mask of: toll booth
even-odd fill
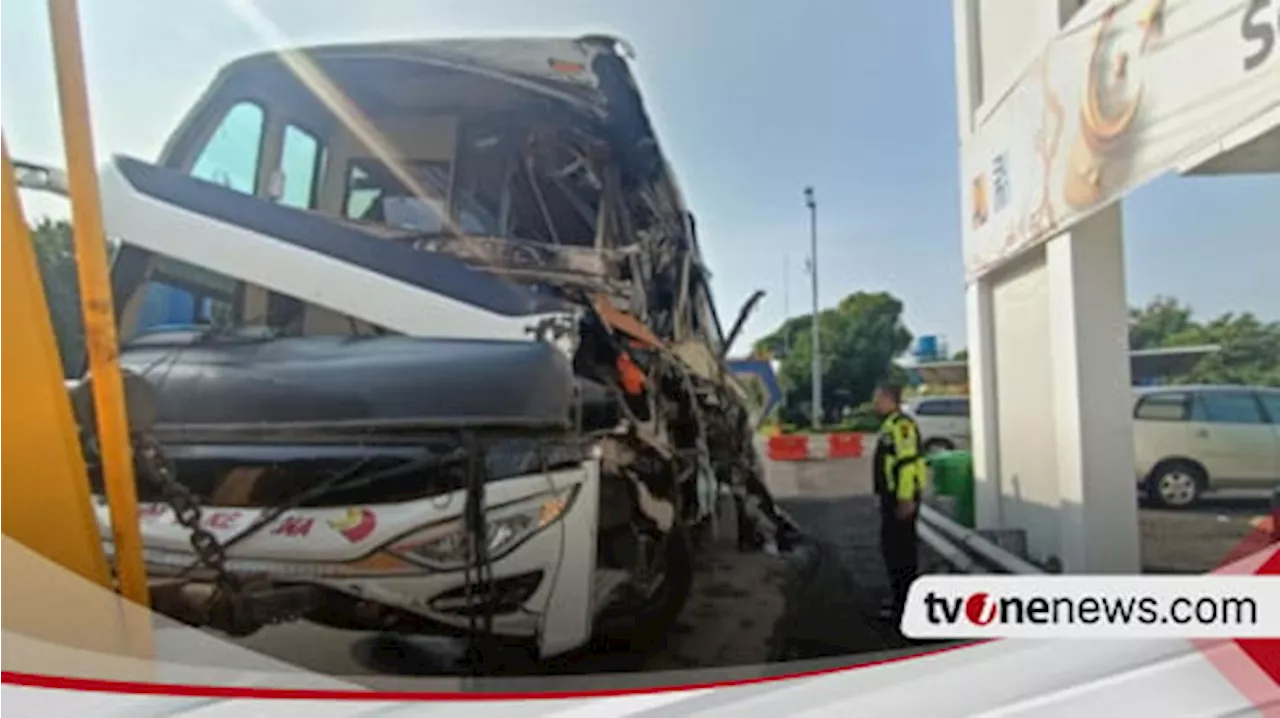
[[[1065,572],[1137,573],[1139,560],[1132,435],[1131,383],[1121,212],[1125,194],[1159,176],[1280,172],[1280,6],[1260,0],[953,0],[961,175],[969,377],[978,528],[1025,530],[1031,558],[1059,561]]]

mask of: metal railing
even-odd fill
[[[926,504],[921,506],[918,529],[918,538],[954,569],[963,573],[995,573],[1033,575],[1049,573],[1046,569],[1016,555],[975,531],[960,524],[935,507]],[[1270,506],[1271,520],[1270,541],[1280,543],[1280,485],[1272,491]]]
[[[987,568],[933,528],[925,521],[921,521],[916,528],[919,539],[948,564],[953,569],[965,574],[983,574],[991,572]]]
[[[1044,569],[1014,554],[971,529],[965,527],[931,506],[924,504],[920,509],[918,532],[920,539],[956,570],[966,573],[996,573],[1034,575],[1047,573]]]

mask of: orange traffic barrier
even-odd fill
[[[828,458],[857,458],[862,456],[862,433],[833,433],[828,435]]]
[[[807,460],[809,456],[809,437],[805,435],[781,435],[770,437],[768,443],[768,452],[770,460],[781,461],[796,461]]]

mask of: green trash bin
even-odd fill
[[[935,494],[953,499],[956,521],[967,528],[975,528],[974,493],[974,479],[971,453],[964,451],[937,452],[927,458]]]

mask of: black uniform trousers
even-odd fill
[[[907,519],[899,519],[896,513],[897,501],[891,496],[881,495],[880,500],[880,542],[882,555],[892,590],[894,616],[895,621],[900,620],[905,608],[909,586],[918,574],[918,553],[916,524],[919,511],[915,512]]]

